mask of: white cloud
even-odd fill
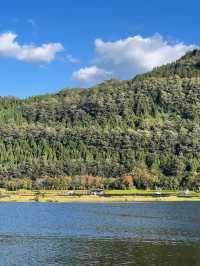
[[[99,68],[96,66],[90,66],[92,67],[87,67],[79,69],[79,70],[74,72],[73,75],[73,79],[74,79],[81,83],[93,83],[98,82],[111,76],[111,72],[106,71],[103,69]]]
[[[92,66],[92,68],[96,67],[97,69],[99,68],[103,71],[111,73],[112,71],[113,77],[118,78],[124,79],[131,78],[137,74],[146,72],[157,66],[168,63],[174,61],[183,55],[189,50],[196,48],[196,45],[186,45],[183,43],[176,43],[172,44],[163,39],[161,35],[157,34],[150,37],[144,38],[139,35],[122,39],[112,42],[106,42],[101,39],[95,39],[95,58],[94,62],[95,66]]]
[[[5,56],[14,58],[18,60],[25,61],[33,63],[49,63],[54,60],[57,53],[63,51],[64,47],[59,43],[51,43],[43,44],[40,46],[35,46],[31,44],[26,45],[21,45],[16,41],[17,35],[11,32],[7,32],[0,35],[0,56]]]
[[[76,58],[74,57],[70,54],[66,54],[66,58],[69,62],[73,64],[77,64],[81,62]]]

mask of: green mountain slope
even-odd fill
[[[191,184],[197,188],[200,184],[200,50],[194,50],[175,62],[155,69],[147,74],[137,76],[132,80],[127,81],[109,80],[91,89],[65,89],[57,93],[33,97],[23,100],[10,97],[0,97],[0,176],[5,177],[28,177],[34,179],[43,176],[90,175],[108,177],[119,177],[126,174],[139,175],[141,183],[145,183],[146,179],[153,180],[152,184],[172,188],[182,187]]]

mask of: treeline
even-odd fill
[[[55,177],[43,176],[34,180],[29,179],[31,178],[4,178],[0,180],[0,188],[3,188],[7,190],[14,191],[21,189],[32,190],[80,190],[103,189],[131,189],[135,188],[140,189],[187,189],[198,191],[200,190],[200,174],[196,172],[188,178],[187,182],[180,187],[174,186],[174,184],[170,187],[166,187],[164,183],[163,186],[160,186],[160,182],[157,176],[154,175],[147,170],[138,169],[130,175],[126,175],[119,178],[105,178],[97,176],[69,176]]]
[[[30,190],[34,189],[41,190],[79,190],[100,189],[119,189],[134,188],[134,180],[132,176],[124,176],[120,178],[106,178],[90,176],[76,176],[72,177],[68,176],[60,177],[52,177],[44,176],[37,179],[33,181],[33,180],[26,178],[3,178],[0,182],[0,187],[8,190],[15,191],[19,189],[23,189]]]
[[[146,180],[146,176],[149,176],[148,187],[156,186],[174,189],[187,186],[196,188],[199,183],[200,163],[200,54],[198,49],[186,55],[176,62],[156,69],[151,72],[137,77],[132,80],[126,81],[109,80],[91,89],[65,89],[55,94],[50,94],[32,97],[22,100],[12,97],[0,97],[0,174],[1,180],[28,180],[34,187],[38,178],[46,176],[59,181],[67,176],[73,179],[84,176],[100,176],[104,179],[115,180],[116,184],[124,176],[132,176],[136,187],[146,187],[141,180]]]

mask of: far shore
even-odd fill
[[[83,191],[78,193],[74,195],[69,195],[68,191],[55,190],[47,191],[44,190],[40,191],[20,190],[16,191],[11,191],[1,190],[0,197],[0,203],[3,202],[41,202],[64,203],[70,203],[75,202],[79,203],[83,202],[88,203],[101,203],[124,202],[155,202],[159,201],[166,202],[171,202],[194,201],[200,201],[200,193],[191,192],[186,195],[180,192],[168,191],[161,194],[154,191],[145,191],[137,190],[131,191],[132,190],[121,191],[123,190],[116,191],[112,191],[112,190],[105,192],[105,195],[84,195]]]

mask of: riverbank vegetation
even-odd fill
[[[196,192],[200,191],[200,178],[191,178],[187,184],[187,186],[171,188],[172,187],[166,188],[165,186],[161,187],[158,178],[149,174],[145,172],[140,173],[141,169],[138,174],[130,175],[126,175],[119,178],[105,178],[97,176],[76,176],[70,177],[72,176],[51,177],[45,176],[32,180],[29,178],[16,178],[6,177],[0,179],[0,188],[3,188],[9,191],[14,191],[22,189],[29,190],[76,190],[91,190],[100,189],[114,191],[129,191],[133,191],[134,189],[144,191],[155,190],[160,191],[164,190],[165,191],[182,190],[188,189]]]

